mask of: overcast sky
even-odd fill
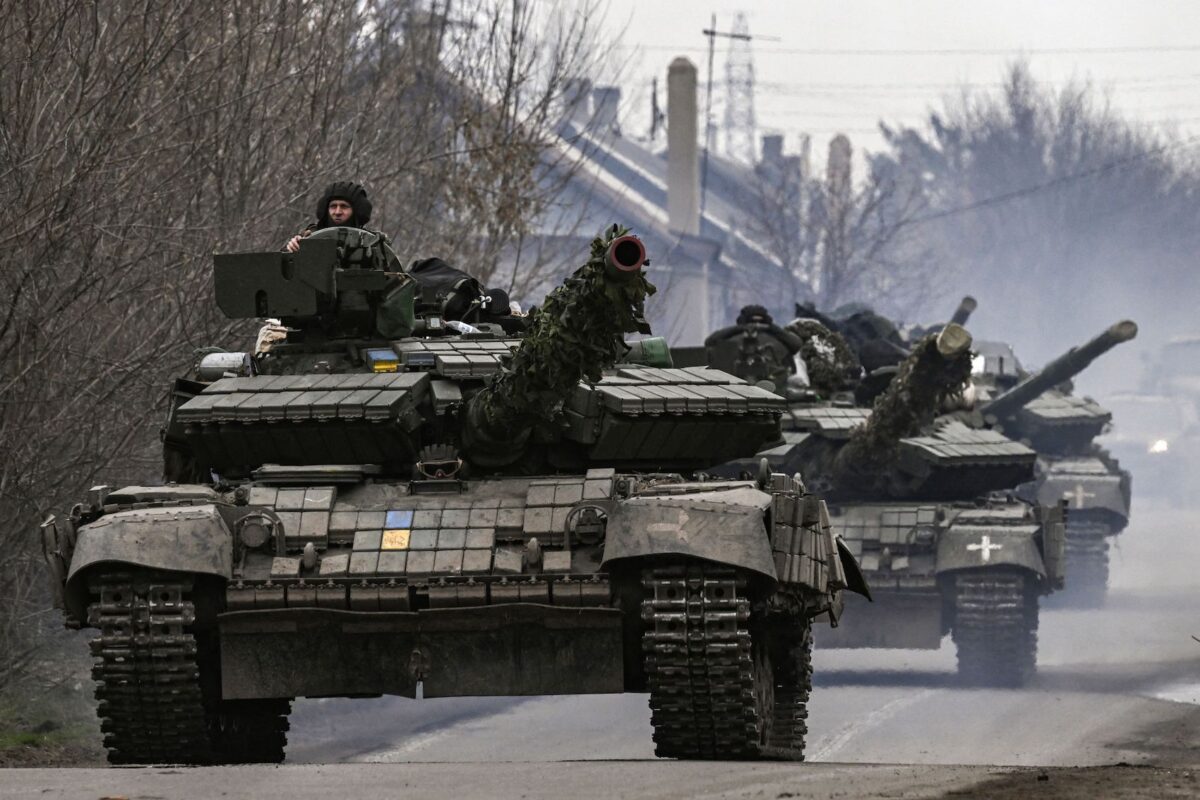
[[[645,136],[649,120],[650,80],[658,75],[661,93],[668,63],[676,55],[688,55],[700,69],[702,109],[708,42],[701,32],[716,13],[718,30],[730,31],[738,11],[746,13],[751,34],[779,38],[751,42],[756,81],[755,104],[758,133],[784,133],[788,150],[794,148],[802,131],[813,135],[815,156],[824,152],[828,139],[837,131],[848,133],[857,147],[878,148],[882,142],[874,126],[878,119],[913,125],[948,92],[961,83],[996,85],[1012,61],[1026,56],[1037,78],[1060,84],[1073,78],[1092,80],[1131,119],[1151,124],[1174,124],[1185,134],[1200,132],[1200,2],[1105,0],[1017,0],[1010,2],[919,0],[820,0],[761,2],[746,0],[609,0],[605,29],[610,40],[621,40],[613,55],[625,65],[622,82],[625,135]],[[714,67],[714,120],[721,125],[727,40],[718,39]]]

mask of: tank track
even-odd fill
[[[291,702],[285,699],[226,701],[221,703],[219,714],[209,716],[210,735],[216,744],[220,763],[231,764],[279,763],[284,760]]]
[[[103,575],[91,584],[95,601],[88,607],[88,624],[100,632],[90,643],[101,727],[110,764],[151,763],[205,764],[215,760],[208,734],[200,680],[197,641],[187,629],[195,622],[195,606],[187,599],[191,586],[189,582],[156,580],[153,576],[124,573]]]
[[[1008,687],[1021,687],[1032,677],[1036,669],[1038,601],[1027,573],[1011,569],[963,572],[954,577],[955,619],[952,634],[957,650],[959,676],[964,682],[974,685]]]
[[[182,577],[131,572],[99,574],[90,584],[94,602],[88,607],[88,624],[100,631],[90,644],[101,728],[111,764],[198,764],[278,762],[283,760],[290,700],[249,701],[219,701],[215,666],[205,671],[202,666],[217,654],[194,633],[195,607],[191,600],[192,582]]]
[[[763,615],[753,613],[744,578],[732,570],[689,565],[647,571],[642,578],[645,594],[641,612],[646,625],[643,646],[657,756],[688,759],[738,759],[771,758],[802,759],[811,676],[807,632],[804,627],[801,646],[792,640],[779,647],[789,658],[768,652],[767,623]],[[777,675],[772,661],[780,661]]]
[[[774,695],[775,706],[770,734],[770,745],[779,756],[803,761],[808,713],[807,706],[812,686],[812,642],[811,629],[807,623],[802,630],[781,638],[776,644],[776,656],[772,659],[775,684]]]
[[[1049,600],[1052,607],[1069,608],[1095,608],[1103,605],[1108,586],[1110,538],[1113,532],[1109,525],[1102,522],[1075,518],[1069,513],[1066,524],[1065,552],[1066,572],[1064,591],[1051,596]]]

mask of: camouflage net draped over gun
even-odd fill
[[[525,334],[504,371],[475,397],[470,408],[476,444],[506,440],[511,444],[538,419],[547,420],[580,381],[599,382],[603,370],[618,362],[627,349],[621,335],[627,332],[651,332],[643,316],[645,298],[656,291],[640,270],[615,275],[606,262],[609,246],[617,239],[628,234],[628,229],[614,226],[592,242],[589,260],[546,298],[544,305],[536,311]]]
[[[838,452],[833,465],[836,484],[843,486],[866,481],[885,491],[889,475],[893,474],[901,439],[918,435],[933,422],[942,407],[943,401],[960,393],[971,375],[971,336],[959,326],[950,323],[941,333],[926,335],[902,363],[887,389],[875,400],[870,419],[857,429],[844,447]]]
[[[810,387],[826,398],[838,391],[848,388],[861,374],[861,368],[857,358],[842,335],[832,330],[817,320],[803,318],[794,320],[785,327],[802,341],[800,353],[807,370]]]

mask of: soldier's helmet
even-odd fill
[[[353,211],[353,215],[348,225],[352,227],[365,227],[370,221],[373,206],[367,194],[365,187],[358,183],[349,181],[339,181],[331,184],[325,189],[318,203],[316,213],[319,228],[330,227],[333,223],[329,216],[328,209],[329,203],[335,199],[342,199],[349,203]]]

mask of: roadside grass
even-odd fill
[[[50,641],[42,653],[0,691],[0,767],[98,765],[105,761],[90,677],[90,663],[84,638],[63,631]]]

